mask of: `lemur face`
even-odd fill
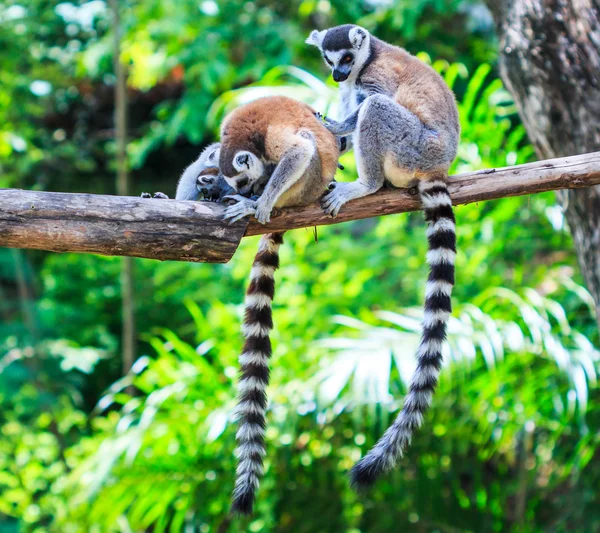
[[[205,169],[196,179],[196,188],[205,200],[212,200],[219,197],[221,187],[221,182],[219,174],[219,167],[213,167]]]
[[[254,190],[265,173],[265,169],[263,163],[257,156],[250,152],[246,151],[237,151],[232,161],[232,165],[238,173],[232,176],[224,176],[225,182],[241,194],[244,195]]]
[[[325,61],[332,70],[334,82],[344,82],[349,78],[354,79],[368,58],[369,52],[370,35],[368,31],[358,26],[350,25],[344,25],[321,31],[314,30],[307,39],[306,43],[318,47]]]

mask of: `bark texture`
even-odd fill
[[[0,246],[11,248],[27,248],[53,251],[141,257],[163,260],[222,263],[229,261],[237,248],[248,223],[241,221],[231,226],[223,223],[224,206],[206,202],[180,202],[167,200],[99,195],[41,192],[5,189],[0,191]]]
[[[514,98],[531,141],[541,159],[578,154],[600,150],[600,0],[486,0],[496,21],[500,43],[500,74]],[[585,189],[565,191],[558,194],[573,236],[581,269],[588,288],[596,301],[597,317],[600,327],[600,186]]]
[[[29,248],[56,251],[81,252],[200,262],[226,262],[231,258],[243,236],[337,223],[421,209],[414,189],[382,190],[373,195],[348,203],[336,219],[325,215],[318,204],[285,210],[273,216],[269,225],[262,225],[255,221],[242,220],[231,226],[223,221],[225,205],[208,202],[197,202],[81,194],[40,192],[5,189],[0,191],[0,246],[14,248]],[[600,183],[600,152],[590,154],[452,176],[448,184],[454,205],[560,189],[583,187]]]

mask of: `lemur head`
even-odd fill
[[[371,38],[370,33],[365,29],[359,26],[347,24],[321,31],[313,30],[305,42],[319,48],[326,63],[331,67],[334,81],[343,82],[349,78],[354,80],[369,57],[370,42]]]
[[[255,191],[265,174],[265,166],[259,157],[251,151],[243,150],[225,150],[221,153],[220,162],[220,167],[224,178],[228,185],[229,185],[242,195]]]

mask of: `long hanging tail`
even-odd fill
[[[438,179],[430,181],[422,181],[419,185],[420,197],[428,224],[427,235],[429,245],[427,259],[430,269],[426,290],[424,318],[421,342],[417,354],[417,365],[402,409],[393,423],[376,444],[351,470],[351,483],[354,488],[360,489],[372,485],[380,475],[393,468],[397,460],[409,444],[414,430],[421,426],[424,414],[430,406],[433,393],[437,383],[442,361],[442,346],[446,336],[447,323],[451,312],[451,293],[454,282],[454,265],[456,250],[455,220],[451,200],[446,183]]]
[[[261,238],[252,268],[245,303],[245,321],[242,329],[245,341],[242,353],[239,359],[241,371],[238,387],[239,396],[237,410],[238,423],[236,455],[238,459],[235,488],[233,493],[232,512],[247,515],[251,514],[255,497],[263,471],[263,457],[265,453],[265,415],[267,404],[266,388],[269,381],[269,361],[272,351],[269,335],[273,327],[271,306],[274,295],[274,272],[279,266],[279,248],[283,241],[283,233],[266,234]]]

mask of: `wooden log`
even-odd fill
[[[207,202],[182,202],[134,197],[28,191],[11,189],[0,190],[0,246],[6,247],[39,249],[60,252],[77,252],[140,257],[163,260],[173,260],[222,263],[229,261],[237,248],[247,225],[247,221],[241,221],[232,226],[224,224],[222,219],[225,206]]]
[[[200,262],[226,262],[231,258],[243,236],[330,224],[402,212],[418,210],[419,204],[415,189],[382,190],[373,195],[348,203],[335,219],[324,215],[319,205],[287,209],[272,218],[266,227],[253,220],[227,225],[222,219],[225,206],[206,202],[187,202],[98,195],[40,192],[5,189],[0,191],[0,246],[39,249],[61,252],[75,252],[133,256],[164,260],[176,260]],[[600,184],[600,152],[454,176],[450,178],[450,190],[455,205],[561,189],[580,188]]]
[[[543,192],[553,190],[587,187],[600,183],[600,151],[577,156],[540,161],[523,165],[478,171],[449,177],[453,205],[469,204],[475,202]],[[319,205],[287,209],[278,216],[272,217],[270,223],[264,226],[252,219],[247,227],[246,236],[305,227],[335,224],[347,221],[418,210],[420,206],[416,188],[410,189],[384,189],[373,195],[352,201],[345,205],[335,219],[324,214]]]

